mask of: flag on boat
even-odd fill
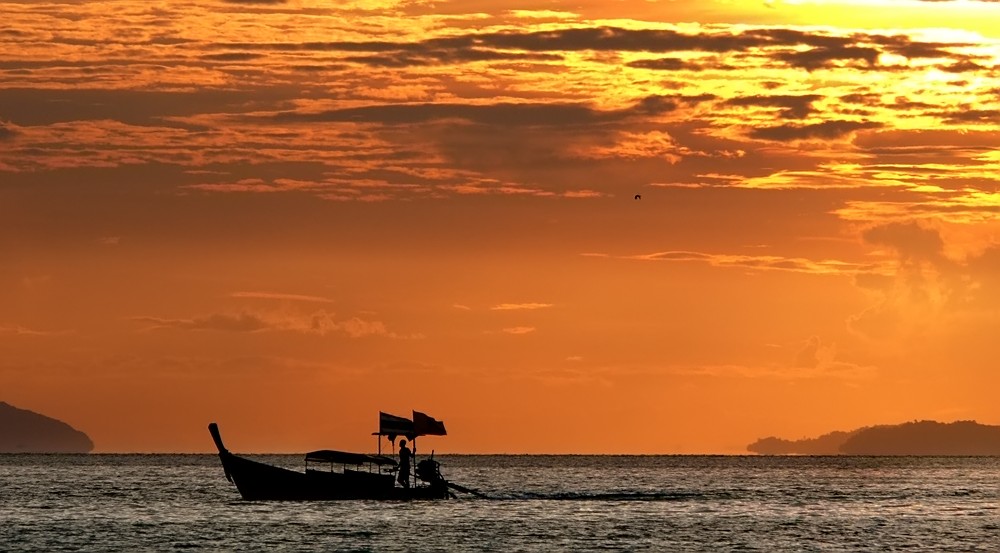
[[[447,433],[443,421],[439,421],[423,413],[413,410],[413,426],[414,432],[417,436],[424,435],[446,435]]]
[[[385,413],[380,411],[379,416],[379,434],[389,436],[393,441],[398,434],[412,438],[414,434],[414,423],[409,419]]]

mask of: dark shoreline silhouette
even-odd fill
[[[747,446],[747,450],[754,453],[769,455],[931,455],[954,456],[979,455],[1000,455],[1000,426],[983,425],[973,421],[960,421],[945,423],[924,420],[894,425],[882,425],[862,428],[846,432],[836,431],[812,439],[788,440],[775,437],[762,438]]]
[[[92,440],[84,433],[59,420],[28,410],[17,408],[0,400],[0,453],[89,453],[94,447]]]

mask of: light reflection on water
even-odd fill
[[[0,455],[0,548],[15,550],[162,550],[166,549],[414,551],[485,550],[745,550],[774,551],[904,549],[934,551],[1000,551],[1000,458],[733,457],[700,456],[439,456],[446,478],[489,494],[490,500],[470,498],[433,502],[244,502],[226,480],[215,455]],[[265,461],[301,470],[300,456],[259,456]]]

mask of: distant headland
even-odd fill
[[[0,453],[89,453],[94,447],[92,440],[84,433],[61,421],[27,410],[17,408],[0,400]]]
[[[1000,455],[1000,426],[983,425],[973,421],[958,421],[950,423],[931,421],[915,421],[901,424],[866,427],[847,432],[836,431],[812,439],[788,440],[775,437],[762,438],[747,446],[749,452],[768,455],[940,455],[944,456],[979,455]]]

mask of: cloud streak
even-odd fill
[[[8,335],[28,337],[59,336],[73,334],[74,330],[40,330],[18,325],[0,325],[0,336],[4,335]]]
[[[858,272],[877,273],[888,270],[884,267],[868,263],[855,263],[830,259],[814,260],[798,257],[788,257],[768,255],[717,254],[688,251],[665,251],[646,254],[618,257],[622,259],[665,262],[699,262],[718,267],[765,271],[784,271],[820,275],[852,275]]]
[[[550,308],[554,305],[549,303],[527,302],[529,303],[503,303],[492,306],[490,309],[496,311],[527,310],[534,310]]]
[[[505,333],[513,335],[523,335],[532,333],[538,330],[534,327],[526,326],[518,326],[514,327],[509,327],[502,330]]]
[[[283,293],[252,291],[238,291],[230,294],[230,297],[236,298],[259,299],[317,303],[334,303],[331,299],[319,296]]]
[[[311,314],[299,315],[283,313],[257,313],[245,311],[238,313],[217,313],[185,319],[176,319],[144,316],[131,318],[132,322],[143,325],[145,331],[169,329],[239,333],[253,333],[283,331],[324,336],[334,334],[345,335],[351,338],[362,338],[370,336],[378,336],[392,338],[414,338],[419,336],[402,336],[389,331],[383,322],[353,317],[342,319],[331,313],[321,310]]]

